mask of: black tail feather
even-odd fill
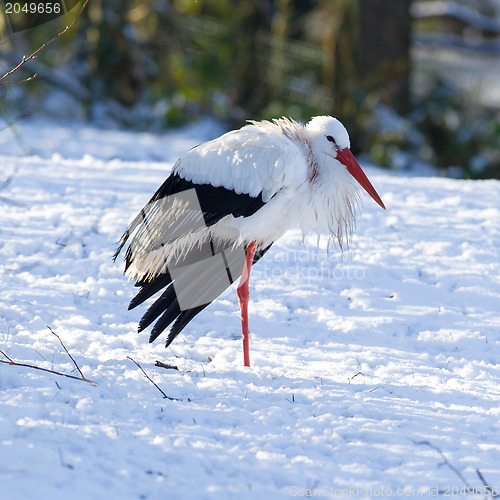
[[[150,334],[149,341],[150,343],[154,341],[178,316],[182,314],[178,302],[176,297],[166,308],[164,312],[154,326]]]
[[[140,282],[141,289],[134,299],[130,303],[129,310],[142,303],[166,286],[169,286],[163,293],[150,307],[140,320],[138,329],[139,333],[149,326],[156,320],[157,321],[152,330],[149,338],[149,342],[153,342],[165,330],[174,322],[169,332],[166,343],[167,348],[177,336],[187,325],[193,318],[210,304],[206,304],[181,311],[170,274],[168,272],[154,278],[148,282]],[[258,249],[254,257],[253,265],[268,251],[271,245],[262,249]]]
[[[176,337],[193,318],[210,304],[206,304],[204,305],[195,307],[184,311],[180,314],[172,327],[169,332],[165,347],[168,347]]]
[[[154,321],[165,311],[171,307],[174,303],[176,304],[179,312],[177,314],[181,313],[180,312],[177,299],[174,288],[171,284],[163,293],[151,306],[142,317],[139,323],[138,331],[140,332],[146,328]]]
[[[142,287],[140,291],[137,294],[131,301],[128,308],[130,310],[143,303],[143,302],[151,297],[163,288],[169,285],[172,281],[171,275],[167,272],[157,277],[153,280],[149,282],[144,282],[141,284],[135,284]]]
[[[137,238],[141,249],[140,239],[146,228],[157,229],[162,219],[161,205],[155,202],[165,197],[195,188],[206,226],[210,227],[228,215],[235,217],[249,217],[265,205],[261,194],[255,197],[221,187],[215,187],[208,184],[197,184],[182,178],[178,173],[172,173],[132,222],[118,244],[115,259],[128,241],[132,240],[125,254],[125,269],[127,270],[136,256],[133,253],[133,243]],[[157,320],[150,337],[150,343],[154,340],[173,322],[167,341],[167,347],[184,327],[200,312],[205,308],[208,304],[181,311],[170,274],[166,272],[151,278],[139,278],[135,286],[140,287],[139,293],[130,301],[129,309],[133,309],[166,287],[167,288],[145,313],[139,323],[139,333]],[[209,284],[202,274],[193,278],[192,282],[201,284],[192,290],[193,299],[204,294],[206,286],[219,287],[222,294],[224,286],[213,282]],[[238,279],[238,272],[231,268],[231,251],[225,253],[225,261],[228,277],[231,282]],[[257,262],[270,247],[256,251],[253,263]],[[215,250],[212,244],[212,255],[224,251],[226,247]],[[185,275],[186,280],[191,276]]]

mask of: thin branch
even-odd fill
[[[479,469],[476,469],[476,472],[479,478],[485,487],[487,491],[489,491],[493,498],[495,498],[499,496],[498,491],[492,491],[494,490],[486,481]]]
[[[16,366],[21,366],[51,373],[58,375],[63,376],[77,380],[82,380],[95,386],[99,385],[94,382],[87,379],[83,374],[78,365],[63,343],[61,338],[48,326],[47,327],[53,335],[57,337],[62,347],[69,357],[79,373],[80,377],[75,376],[63,373],[29,364],[16,362],[14,361],[2,351],[0,349],[0,353],[9,361],[1,360],[0,358],[0,363],[8,364]]]
[[[81,15],[86,7],[89,0],[85,0],[84,4],[76,17],[73,22],[62,31],[58,34],[48,41],[44,43],[28,57],[24,56],[19,64],[1,77],[0,78],[0,85],[14,84],[18,84],[27,81],[41,77],[36,74],[29,78],[28,79],[15,82],[5,83],[1,83],[4,79],[11,75],[20,69],[24,64],[32,59],[36,58],[37,54],[47,46],[56,40],[72,28],[76,23],[79,19]]]
[[[46,75],[41,75],[35,74],[23,80],[18,81],[14,82],[5,82],[0,84],[1,85],[15,85],[31,81],[32,80],[41,78],[45,76]]]
[[[15,362],[2,351],[0,349],[0,353],[5,357],[6,357],[11,364],[15,364]]]
[[[29,149],[26,145],[23,139],[15,120],[12,119],[9,112],[6,107],[2,99],[0,99],[0,113],[3,117],[7,127],[11,129],[13,135],[20,148],[24,154],[29,154]],[[16,166],[12,174],[6,179],[9,183],[15,175],[17,175],[20,166]],[[6,187],[5,183],[2,188]]]
[[[365,376],[364,375],[361,371],[359,371],[351,377],[348,378],[349,382],[349,385],[353,379],[359,375]]]
[[[16,117],[15,122],[16,122],[22,119],[32,116],[33,112],[29,111],[19,115]],[[0,189],[2,189],[5,187],[3,186],[6,182],[10,182],[12,177],[13,177],[13,174],[10,174],[5,181],[0,181]],[[0,127],[0,132],[4,130],[8,130],[12,126],[10,125],[11,124]],[[20,170],[19,169],[18,165],[15,169],[17,175],[17,170]]]
[[[415,442],[416,445],[425,445],[429,447],[438,452],[441,456],[443,460],[445,465],[457,475],[468,488],[471,488],[471,486],[458,469],[455,468],[448,460],[445,456],[441,449],[428,441],[421,441],[419,442]]]
[[[127,359],[129,359],[142,371],[145,376],[160,392],[163,395],[164,399],[168,399],[174,401],[179,401],[179,399],[167,396],[161,388],[154,382],[140,365],[134,359],[127,355]]]
[[[77,363],[76,363],[74,359],[65,346],[61,339],[59,335],[54,332],[48,325],[47,327],[54,336],[56,336],[65,351],[69,357],[80,374],[81,378],[85,380],[85,378]]]
[[[7,356],[4,352],[0,350],[0,354],[4,356],[8,361],[0,359],[0,363],[29,368],[46,372],[62,376],[76,380],[84,381],[98,387],[98,384],[83,377],[78,377],[68,374],[63,373],[29,364],[16,362]]]

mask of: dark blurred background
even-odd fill
[[[0,86],[0,111],[6,123],[14,123],[33,113],[58,119],[89,121],[99,126],[155,130],[186,124],[208,116],[217,118],[229,128],[241,126],[246,120],[289,116],[302,121],[319,114],[330,114],[339,118],[349,130],[354,151],[373,163],[398,170],[434,167],[444,175],[469,178],[500,177],[500,0],[439,1],[381,0],[91,0],[77,24],[9,79],[13,82],[37,73],[46,76],[23,84]],[[4,9],[0,20],[0,76],[71,22],[81,7],[82,1],[62,17],[14,34]],[[21,12],[14,21],[17,27],[30,20]],[[68,9],[76,3],[67,1]]]

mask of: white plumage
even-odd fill
[[[305,143],[301,141],[302,127],[294,122],[282,119],[274,122],[253,122],[238,130],[229,132],[216,139],[197,146],[183,155],[174,166],[174,172],[186,179],[199,184],[210,184],[216,187],[220,186],[233,190],[238,194],[247,194],[256,197],[262,194],[263,202],[268,202],[273,195],[283,187],[290,187],[305,181],[307,173],[307,153],[304,149]],[[290,132],[289,138],[282,133],[283,129]]]
[[[257,252],[249,266],[260,258],[270,245],[290,229],[298,225],[304,235],[315,228],[317,232],[336,239],[341,244],[350,234],[358,201],[359,184],[384,208],[383,204],[351,153],[348,133],[340,121],[328,116],[314,117],[306,126],[286,118],[269,121],[255,122],[191,149],[177,161],[170,176],[132,223],[122,240],[118,253],[130,237],[131,241],[127,253],[126,272],[143,287],[132,303],[133,307],[158,291],[161,285],[169,287],[146,315],[155,308],[156,318],[163,313],[151,335],[153,339],[176,318],[167,345],[199,310],[182,311],[178,306],[169,271],[169,267],[192,260],[209,243],[214,256],[214,245],[228,249],[240,245],[246,249],[253,241]],[[153,321],[149,318],[141,320],[140,329]],[[209,285],[198,280],[192,289]]]

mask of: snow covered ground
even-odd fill
[[[386,214],[366,196],[350,250],[342,256],[309,238],[303,246],[299,232],[294,230],[277,243],[252,272],[250,315],[252,369],[242,367],[239,310],[233,288],[196,318],[166,351],[161,341],[148,345],[148,332],[135,332],[143,309],[126,311],[135,288],[122,274],[122,263],[110,260],[121,232],[166,176],[177,156],[197,143],[221,132],[216,124],[207,123],[159,136],[32,121],[18,124],[28,154],[23,155],[10,129],[0,130],[0,349],[13,360],[79,376],[49,326],[60,336],[85,376],[99,386],[23,367],[0,364],[0,486],[2,499],[234,499],[316,497],[446,496],[480,498],[485,488],[477,470],[491,487],[500,488],[500,225],[500,184],[495,181],[469,181],[397,176],[367,167],[367,172],[388,208]],[[127,356],[137,361],[172,400],[165,399]],[[177,371],[154,367],[156,360],[179,366]]]

